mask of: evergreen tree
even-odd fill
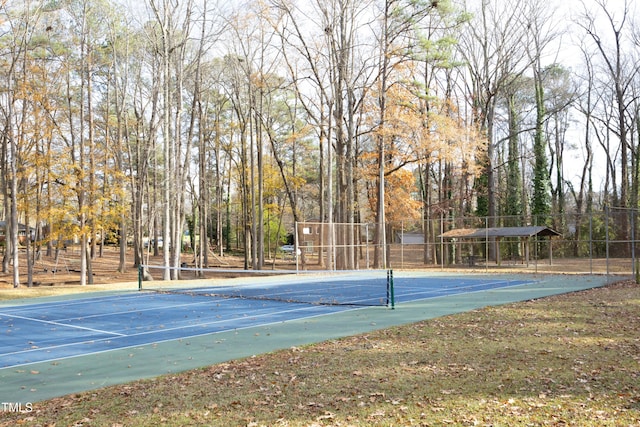
[[[508,217],[505,224],[509,226],[518,226],[523,213],[522,192],[522,183],[520,163],[519,142],[519,130],[520,116],[518,112],[516,103],[517,96],[515,93],[508,96],[508,115],[509,125],[508,148],[507,175],[507,190],[506,198],[505,213]]]
[[[550,191],[550,182],[548,172],[548,161],[546,151],[546,147],[544,129],[545,109],[544,102],[544,91],[541,72],[535,72],[534,82],[535,88],[536,114],[536,119],[533,150],[534,154],[533,181],[533,190],[531,212],[535,222],[538,225],[546,224],[549,218],[551,202]]]

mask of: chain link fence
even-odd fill
[[[417,221],[400,221],[386,223],[384,229],[373,223],[344,224],[309,222],[296,224],[297,267],[304,270],[393,268],[404,269],[461,269],[470,270],[597,274],[612,274],[637,277],[639,252],[638,211],[633,209],[608,208],[604,211],[581,214],[567,214],[542,218],[528,217],[468,217],[452,218],[444,215]]]

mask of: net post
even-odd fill
[[[388,308],[390,305],[390,277],[389,270],[386,270],[386,304]]]
[[[389,269],[388,271],[387,269],[387,306],[391,308],[391,309],[395,309],[394,283],[393,282],[393,270]]]
[[[144,265],[140,264],[138,266],[138,290],[141,291],[142,289],[143,270],[143,266]]]

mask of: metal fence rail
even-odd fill
[[[604,211],[585,214],[569,214],[544,218],[485,217],[447,218],[443,216],[419,221],[398,221],[385,224],[385,240],[378,237],[380,227],[372,223],[345,224],[309,222],[296,224],[297,267],[305,270],[391,268],[410,269],[414,268],[465,269],[492,271],[509,269],[526,272],[579,273],[586,274],[610,274],[637,277],[640,237],[638,230],[638,210],[611,208]],[[530,233],[542,229],[547,231]]]

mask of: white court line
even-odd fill
[[[112,349],[95,352],[81,353],[76,355],[60,358],[48,359],[41,361],[44,362],[55,360],[59,360],[71,357],[82,356],[101,353],[105,351],[117,350],[142,346],[182,339],[186,339],[206,335],[246,329],[254,327],[262,327],[273,324],[283,323],[283,319],[277,321],[264,323],[235,328],[231,328],[218,331],[210,331],[202,333],[197,333],[176,338],[169,338],[158,340],[150,340],[146,342],[132,345],[126,345]],[[115,334],[124,337],[135,337],[155,334],[189,328],[197,329],[206,326],[216,325],[216,323],[237,322],[238,318],[231,318],[227,319],[221,319],[188,325],[158,329],[131,334]],[[65,347],[109,341],[111,338],[101,338],[97,339],[87,340],[73,342],[51,346],[5,353],[2,355],[15,355],[43,351],[49,351]],[[247,317],[254,319],[287,313],[310,310],[317,307],[299,307],[294,309],[268,312]],[[305,319],[327,315],[332,313],[322,313],[310,316],[297,317],[285,321]],[[4,367],[10,367],[21,366],[21,364]],[[355,311],[362,308],[353,308]],[[352,309],[347,309],[343,311],[349,311]]]
[[[107,352],[142,347],[193,338],[236,331],[246,330],[259,327],[260,328],[268,327],[272,325],[283,324],[282,320],[275,321],[257,325],[252,325],[214,332],[205,332],[177,338],[169,338],[131,345],[126,345],[121,347],[96,351],[83,353],[33,362],[21,363],[0,368],[0,371],[4,369],[31,365],[35,363],[41,363],[52,362],[87,356],[102,354]],[[335,313],[320,313],[309,316],[292,319],[290,320],[300,320],[316,318],[333,314]],[[77,343],[57,346],[52,348],[62,347],[70,345],[89,343],[94,341],[86,341]],[[363,310],[366,307],[352,307],[343,311]],[[7,354],[14,354],[12,353],[4,353]]]
[[[472,285],[463,284],[463,285],[458,284],[450,287],[442,287],[435,289],[431,289],[426,293],[424,289],[417,286],[411,286],[404,288],[408,290],[413,289],[416,291],[410,292],[401,292],[395,295],[397,297],[410,297],[424,295],[431,293],[437,295],[427,296],[404,302],[405,303],[409,303],[417,301],[421,301],[434,298],[438,298],[463,294],[471,294],[486,291],[486,292],[536,283],[539,283],[536,281],[501,280],[503,281],[490,281]],[[472,289],[484,287],[485,286],[491,286],[490,288],[477,290]],[[450,292],[453,290],[458,292]]]
[[[214,301],[230,300],[239,298],[225,298],[217,299],[207,296],[206,299],[202,299],[198,301],[193,301],[176,304],[162,304],[161,306],[145,308],[133,308],[129,310],[111,311],[88,315],[84,315],[57,319],[56,322],[86,319],[104,317],[110,317],[116,315],[127,314],[129,313],[134,314],[142,312],[162,310],[201,305],[210,305]],[[20,317],[19,315],[15,315],[8,311],[0,311],[0,315],[5,315],[11,317]],[[139,297],[155,295],[153,292],[143,292],[136,297]],[[63,306],[67,307],[69,304],[58,303],[50,305],[52,309],[58,306]],[[90,299],[102,302],[99,297]],[[85,306],[86,304],[86,300],[83,302],[76,303]],[[39,320],[26,317],[26,319],[35,320]],[[26,308],[19,311],[25,311],[28,309]],[[48,321],[52,323],[55,321]]]
[[[58,321],[65,321],[86,319],[104,317],[109,317],[117,315],[128,314],[135,314],[150,311],[155,311],[178,308],[181,307],[187,307],[201,305],[210,305],[212,298],[208,296],[209,301],[192,302],[179,304],[165,305],[160,306],[141,309],[134,309],[122,311],[106,312],[90,315],[85,315],[81,316],[58,319]]]
[[[81,297],[77,299],[73,299],[60,301],[52,301],[27,304],[12,305],[0,306],[0,311],[7,310],[25,311],[40,307],[52,308],[61,307],[67,308],[73,306],[79,305],[83,306],[91,302],[110,303],[118,303],[132,299],[143,297],[143,293],[136,292],[135,294],[124,294],[103,296],[85,297]]]
[[[93,328],[86,327],[68,324],[60,323],[60,322],[44,320],[32,318],[28,317],[4,313],[5,316],[24,320],[33,321],[46,324],[67,327],[75,329],[85,330],[93,332],[111,335],[118,336],[126,336],[125,334],[121,334],[116,332],[106,331]]]
[[[335,314],[335,312],[330,313],[322,313],[286,320],[280,320],[269,322],[262,324],[256,324],[217,331],[208,331],[199,333],[189,334],[185,336],[176,338],[168,338],[157,340],[151,340],[147,342],[90,352],[85,352],[73,355],[43,360],[39,362],[48,362],[103,353],[116,350],[139,347],[168,342],[233,331],[243,330],[258,327],[265,327],[274,324],[279,324],[291,320],[299,320],[325,316]],[[121,336],[130,337],[156,334],[168,331],[191,328],[196,332],[197,328],[236,320],[238,319],[211,319],[214,320],[190,325],[179,326],[171,328],[146,331],[130,335],[113,333],[110,334]],[[73,346],[78,345],[108,341],[110,338],[102,338],[95,340],[88,340],[35,349],[31,349],[18,352],[4,353],[7,355],[13,355]],[[300,307],[290,310],[279,311],[263,313],[258,315],[247,316],[256,319],[262,317],[268,317],[282,313],[309,310],[317,307]],[[530,284],[531,282],[525,282],[483,290],[479,292],[485,291],[496,290]],[[35,362],[28,362],[8,366],[0,369],[11,368],[28,365]],[[509,284],[514,280],[498,280],[500,281],[488,282],[491,284]],[[409,303],[427,299],[443,298],[443,295],[421,298],[409,302]],[[348,311],[361,310],[365,307],[353,307],[347,308],[339,312]],[[467,287],[477,287],[489,284],[484,282],[482,285],[468,286]],[[45,321],[40,322],[55,324],[55,322]],[[25,316],[25,319],[39,321],[38,319],[31,319]],[[101,331],[89,328],[83,328],[100,332]],[[476,291],[462,293],[476,293]],[[545,282],[534,281],[532,282],[544,283]],[[62,324],[62,326],[70,326],[68,325]]]
[[[77,326],[13,315],[4,313],[7,316],[56,325],[72,327],[116,336],[116,338],[123,337],[135,337],[158,334],[166,332],[192,328],[194,332],[199,328],[223,323],[236,321],[238,319],[219,319],[187,325],[151,330],[127,335],[113,332],[102,331],[97,329]],[[109,351],[144,346],[152,344],[191,338],[207,335],[228,332],[232,330],[241,330],[256,327],[264,327],[269,325],[282,323],[283,319],[273,322],[268,322],[264,324],[255,324],[237,328],[226,329],[219,331],[209,331],[201,333],[196,333],[177,338],[168,338],[130,345],[110,349],[84,353],[57,358],[42,360],[44,362],[102,353]],[[35,349],[31,349],[3,354],[7,355],[14,355],[42,351],[50,351],[55,349],[93,343],[107,342],[111,338],[101,338],[90,340],[86,340]],[[262,313],[248,317],[255,319],[272,316],[284,313],[310,310],[317,307],[299,307],[289,310]],[[496,284],[510,284],[512,280],[499,280],[464,286],[467,289]],[[487,289],[481,291],[495,290],[528,284],[526,282]],[[309,316],[286,320],[298,320],[335,314],[331,313],[322,313]],[[452,294],[419,298],[410,302],[428,299],[446,297]],[[341,311],[360,310],[364,307],[351,307]],[[7,368],[31,364],[31,362],[4,367]],[[194,304],[178,304],[178,306],[200,305],[202,301]],[[226,301],[233,302],[235,298],[223,299],[219,302]],[[461,293],[474,293],[478,291],[465,291]],[[140,310],[131,310],[132,314]],[[414,292],[403,295],[414,295]],[[445,291],[453,289],[445,287]],[[156,310],[157,308],[143,310]]]
[[[141,308],[136,308],[114,312],[109,312],[58,319],[55,321],[47,321],[8,313],[0,311],[0,315],[34,321],[48,324],[65,326],[117,336],[134,336],[158,332],[159,331],[170,331],[176,329],[181,329],[193,326],[204,326],[217,323],[213,322],[200,323],[193,325],[189,325],[173,328],[148,331],[140,334],[125,334],[101,330],[93,328],[71,325],[73,324],[61,323],[65,321],[79,320],[92,318],[109,317],[116,315],[131,314],[135,314],[143,312],[151,312],[176,308],[209,305],[233,304],[237,300],[246,300],[242,298],[225,298],[221,297],[219,298],[206,296],[201,299],[179,304],[164,305],[157,307]],[[310,303],[306,303],[301,301],[300,304],[304,304],[305,307],[290,310],[271,312],[265,314],[255,315],[250,317],[260,317],[271,314],[285,313],[308,309],[312,309],[317,306],[307,307]],[[154,295],[154,292],[147,292],[141,295]],[[57,348],[55,347],[44,347],[46,348]],[[353,301],[356,303],[361,301]]]

